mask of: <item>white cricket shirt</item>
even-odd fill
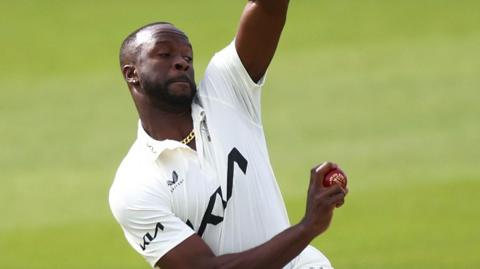
[[[138,137],[119,167],[113,184],[110,190],[109,202],[114,216],[121,226],[130,245],[153,266],[167,252],[196,232],[217,255],[244,251],[260,245],[290,226],[283,200],[271,167],[260,116],[260,94],[263,78],[258,84],[253,82],[241,62],[233,42],[213,57],[206,70],[204,79],[199,85],[197,96],[192,105],[192,115],[196,137],[196,151],[176,141],[169,140],[159,141],[153,139],[145,132],[140,122],[138,126]],[[328,261],[320,254],[322,261],[329,265]]]

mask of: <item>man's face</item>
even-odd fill
[[[196,86],[194,78],[193,57],[193,53],[191,45],[187,37],[181,31],[170,25],[159,25],[141,32],[137,36],[137,42],[139,42],[139,51],[136,66],[141,87],[150,98],[153,103],[160,106],[164,104],[175,107],[190,107],[193,99],[196,93]]]

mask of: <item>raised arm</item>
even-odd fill
[[[289,0],[249,0],[241,17],[240,24],[236,38],[236,48],[242,62],[253,81],[257,82],[263,77],[272,59],[277,47],[285,22],[288,8]]]
[[[254,269],[280,269],[302,252],[305,247],[317,236],[325,231],[328,227],[332,218],[334,208],[342,205],[347,191],[343,189],[338,185],[328,188],[324,187],[322,183],[324,176],[337,166],[331,163],[324,163],[322,166],[312,169],[307,201],[307,207],[305,215],[302,221],[298,224],[287,229],[265,243],[259,246],[243,252],[235,253],[219,256],[215,256],[210,249],[200,237],[196,235],[190,237],[171,250],[158,261],[157,265],[165,269],[188,269],[192,268],[203,269],[209,269],[213,268],[220,269],[226,268],[231,269],[241,269],[245,268]]]

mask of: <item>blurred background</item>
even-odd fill
[[[340,164],[349,176],[350,193],[346,206],[337,211],[331,229],[312,243],[329,257],[336,268],[364,269],[371,268],[480,268],[480,215],[480,120],[480,2],[473,0],[336,0],[294,0],[291,4],[287,25],[277,54],[270,68],[263,96],[263,118],[273,165],[286,202],[291,222],[296,224],[303,216],[310,167],[325,160],[331,160]],[[2,63],[0,71],[0,269],[25,268],[149,268],[142,258],[133,251],[124,238],[108,207],[108,191],[118,165],[135,138],[137,115],[119,70],[118,51],[122,39],[139,26],[155,21],[171,21],[189,35],[195,50],[197,81],[201,78],[209,58],[233,39],[245,1],[206,0],[202,1],[118,1],[0,0],[0,52]]]

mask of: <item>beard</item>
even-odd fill
[[[161,108],[165,108],[165,104],[174,108],[190,108],[197,91],[195,82],[191,81],[187,76],[182,76],[177,78],[168,80],[162,83],[162,82],[151,81],[146,79],[140,81],[141,85],[145,92],[149,97],[154,105]],[[170,90],[172,84],[179,81],[188,83],[190,89],[190,93],[177,94]]]

